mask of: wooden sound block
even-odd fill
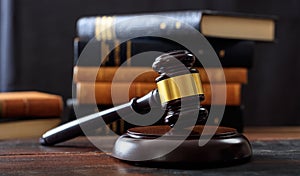
[[[160,126],[138,127],[127,130],[127,133],[119,137],[115,144],[112,155],[117,158],[126,161],[132,162],[136,164],[146,165],[173,166],[171,165],[184,167],[188,166],[207,167],[223,166],[227,165],[243,163],[249,161],[252,155],[252,151],[251,146],[247,138],[232,128],[207,126],[207,131],[202,134],[204,126],[198,126],[194,127],[188,137],[184,141],[183,130],[173,130],[168,126]],[[217,131],[213,134],[211,139],[203,146],[199,146],[200,135],[202,135],[202,140],[209,136],[217,127]],[[166,153],[166,151],[175,145],[174,149]],[[164,135],[163,139],[160,137]]]

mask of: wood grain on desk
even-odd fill
[[[84,137],[78,137],[77,139],[52,147],[39,146],[37,139],[20,140],[2,141],[0,143],[0,171],[9,175],[18,173],[21,175],[47,175],[50,173],[54,175],[80,175],[81,172],[87,175],[110,175],[114,172],[119,172],[117,168],[125,168],[130,166],[107,155],[94,146]]]
[[[102,152],[91,144],[85,137],[80,137],[58,145],[54,147],[47,147],[38,145],[38,139],[16,140],[10,140],[0,141],[0,175],[92,175],[99,175],[103,176],[108,175],[126,175],[130,176],[147,175],[200,175],[243,175],[247,174],[254,175],[296,175],[300,173],[300,140],[285,140],[288,139],[300,139],[299,127],[291,128],[286,127],[276,128],[264,128],[258,127],[256,128],[249,128],[245,130],[246,135],[252,140],[254,156],[251,162],[241,165],[229,167],[210,169],[189,170],[169,169],[143,167],[139,167],[125,163],[109,156]],[[106,138],[102,141],[109,140],[111,138]]]

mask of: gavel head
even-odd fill
[[[198,113],[197,123],[203,122],[207,117],[208,113],[206,109],[201,107],[200,102],[204,100],[204,94],[198,70],[192,67],[195,62],[195,58],[192,54],[185,50],[180,50],[167,53],[162,55],[157,58],[156,59],[152,66],[154,70],[160,74],[160,75],[156,80],[159,95],[161,103],[163,108],[167,110],[167,115],[164,120],[168,124],[172,127],[175,124],[179,117],[183,117],[183,121],[188,121],[190,116],[196,113]]]

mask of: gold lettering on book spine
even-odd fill
[[[123,119],[120,119],[120,132],[121,134],[125,133],[125,123]]]
[[[132,50],[132,44],[131,40],[128,40],[126,43],[126,52],[127,66],[131,66],[131,62]]]
[[[106,30],[105,28],[106,34],[106,40],[112,40],[112,34],[113,30],[112,32],[113,21],[112,17],[107,17],[105,22]]]
[[[219,56],[220,58],[224,58],[226,53],[225,54],[225,50],[223,49],[219,51]]]
[[[115,66],[119,66],[121,62],[121,58],[119,57],[121,57],[120,46],[120,42],[117,40],[115,40],[114,45],[115,43],[114,54],[114,58]]]
[[[175,24],[175,28],[178,29],[182,28],[181,27],[181,22],[177,21]]]
[[[102,16],[101,23],[101,30],[102,28],[101,35],[102,33],[101,38],[101,40],[106,41],[107,39],[108,24],[109,25],[107,22],[107,18],[105,15],[103,18]]]
[[[101,55],[101,65],[106,65],[104,64],[108,61],[109,47],[106,43],[106,41],[102,41],[101,39],[101,53],[100,51]]]
[[[103,40],[103,41],[110,40],[114,40],[116,38],[115,27],[115,17],[113,16],[104,16],[102,17],[96,17],[95,22],[95,37],[98,41]]]
[[[109,42],[110,41],[114,40],[116,38],[115,29],[115,17],[105,16],[101,17],[96,17],[95,22],[95,36],[96,40],[101,41],[101,59],[103,66],[109,59],[109,57],[108,56],[110,51]],[[118,57],[115,57],[115,63],[120,63],[120,58],[119,54],[118,55]],[[118,47],[119,47],[119,44],[114,45]],[[118,50],[117,53],[118,53],[120,53]],[[118,43],[120,42],[118,41],[117,41]]]
[[[164,22],[160,24],[160,29],[164,30],[164,28],[165,30],[167,26],[166,23],[164,23]]]
[[[101,39],[101,35],[100,37],[101,31],[102,30],[101,27],[102,27],[101,24],[101,17],[96,17],[95,22],[95,36],[96,40],[100,41]]]
[[[200,78],[199,73],[195,73],[191,74],[187,74],[170,78],[157,82],[158,91],[160,96],[160,99],[162,104],[170,101],[173,100],[181,98],[195,95],[204,94],[204,93]]]

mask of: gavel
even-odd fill
[[[104,121],[109,124],[123,117],[117,112],[121,112],[128,116],[132,116],[137,113],[140,114],[146,114],[153,110],[157,111],[164,115],[160,118],[164,119],[164,123],[173,128],[180,116],[182,124],[178,128],[184,128],[190,125],[190,116],[197,114],[196,124],[203,122],[207,118],[208,114],[207,110],[201,106],[200,102],[204,100],[204,94],[198,70],[192,67],[195,62],[195,58],[192,54],[185,50],[179,50],[160,55],[155,61],[152,66],[153,70],[159,73],[159,77],[155,80],[157,84],[157,89],[154,89],[144,96],[140,98],[133,98],[129,102],[100,112],[85,116],[57,127],[43,134],[40,140],[40,144],[48,146],[63,142],[81,135],[82,133],[81,126],[87,127],[91,130],[97,128],[100,120]]]

